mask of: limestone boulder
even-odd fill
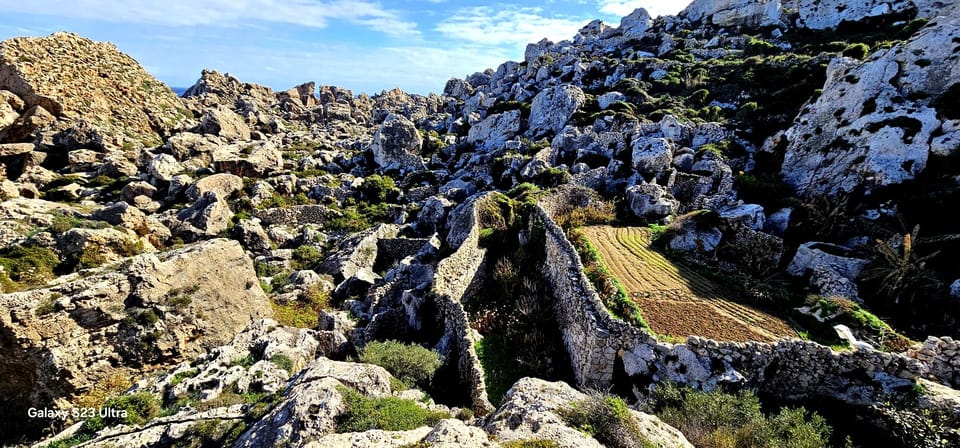
[[[543,90],[534,97],[532,104],[529,125],[531,136],[538,137],[550,133],[555,134],[561,131],[573,115],[586,101],[585,93],[579,88],[573,85],[565,84],[559,86],[551,87]]]
[[[211,155],[212,161],[211,165],[216,171],[232,174],[241,177],[248,177],[261,178],[266,177],[283,169],[283,156],[277,144],[271,141],[256,141],[234,144],[215,148]]]
[[[863,63],[849,58],[839,58],[830,63],[822,95],[803,110],[792,127],[785,132],[786,153],[782,169],[784,180],[804,196],[835,195],[857,191],[870,192],[879,187],[900,184],[914,178],[925,169],[932,155],[946,156],[954,150],[960,138],[956,117],[944,113],[943,101],[954,101],[945,97],[947,90],[960,84],[960,71],[952,61],[956,56],[951,45],[941,44],[960,38],[960,10],[956,10],[949,16],[941,16],[905,43],[874,54]],[[955,143],[945,145],[946,139]]]
[[[720,217],[734,223],[741,224],[752,230],[763,230],[766,220],[763,207],[756,204],[740,204],[727,207],[719,211]]]
[[[183,172],[184,170],[183,166],[172,155],[166,154],[160,154],[153,157],[148,164],[147,169],[148,172],[154,179],[165,182],[170,182],[174,176]]]
[[[176,216],[177,221],[167,224],[175,234],[194,239],[200,239],[217,236],[226,231],[234,215],[226,201],[215,192],[209,191],[198,198],[192,206],[182,210]]]
[[[498,114],[490,115],[479,123],[471,127],[468,133],[467,140],[476,145],[478,149],[491,150],[503,148],[508,140],[513,139],[520,130],[520,110],[513,110]]]
[[[18,343],[1,347],[0,371],[7,372],[0,380],[0,433],[27,433],[37,422],[25,418],[28,407],[53,407],[67,409],[97,384],[118,377],[129,379],[187,360],[228,342],[253,320],[273,315],[268,300],[260,288],[251,262],[237,242],[219,239],[160,254],[142,254],[110,268],[92,271],[86,278],[75,277],[41,289],[0,295],[0,303],[7,312],[0,316],[0,329]],[[33,372],[28,375],[15,375],[8,372]]]
[[[249,126],[244,122],[243,118],[228,108],[224,107],[208,109],[203,115],[198,129],[201,134],[206,134],[213,135],[225,138],[229,140],[250,140],[251,134]]]
[[[679,208],[679,202],[664,188],[656,184],[643,183],[631,187],[627,189],[626,196],[631,212],[636,216],[643,219],[658,220],[665,218],[677,212]]]
[[[406,171],[414,171],[423,169],[423,161],[420,155],[423,140],[414,123],[402,115],[389,114],[375,133],[370,148],[376,164],[385,169],[398,169]]]
[[[24,112],[10,124],[0,130],[0,142],[21,142],[33,140],[35,133],[52,125],[56,122],[56,118],[51,113],[41,106],[37,105],[31,107]]]
[[[859,22],[869,19],[887,18],[891,20],[921,18],[931,18],[946,11],[950,3],[938,0],[876,0],[852,2],[841,0],[794,0],[782,2],[797,10],[798,14],[797,25],[801,27],[818,30],[830,29],[835,28],[845,22]]]
[[[209,192],[213,192],[222,198],[229,198],[243,189],[243,179],[238,176],[228,173],[218,173],[202,178],[198,180],[186,189],[186,197],[195,201]]]
[[[855,281],[869,264],[867,260],[849,257],[849,249],[832,244],[816,242],[808,242],[800,246],[786,271],[789,275],[802,278],[807,278],[812,289],[823,296],[832,296],[841,297],[856,301],[860,301]]]
[[[74,257],[79,260],[83,267],[93,267],[119,260],[125,257],[138,254],[144,250],[144,242],[140,240],[136,233],[131,230],[111,228],[96,229],[74,228],[65,232],[58,238],[57,243],[58,248],[64,257]]]
[[[674,146],[670,141],[664,138],[653,138],[649,137],[635,136],[632,143],[632,148],[631,159],[633,168],[638,172],[644,175],[649,176],[658,174],[670,167],[672,161]]]
[[[566,448],[593,447],[599,448],[603,446],[595,439],[568,425],[562,416],[562,412],[576,402],[586,400],[587,395],[577,391],[564,382],[550,382],[533,378],[523,378],[513,385],[504,398],[503,403],[488,419],[485,428],[488,433],[502,441],[541,439],[554,441],[558,446]],[[681,433],[654,416],[630,410],[630,415],[640,430],[640,434],[658,446],[681,447],[693,447]]]
[[[652,26],[653,20],[647,11],[642,8],[637,8],[630,14],[622,18],[618,29],[626,39],[642,38],[643,34]]]
[[[677,15],[681,17],[694,22],[701,22],[722,27],[733,27],[740,26],[754,28],[776,25],[780,21],[781,0],[695,0]]]
[[[336,432],[336,417],[346,410],[344,400],[337,388],[343,386],[351,388],[365,395],[378,397],[391,394],[390,374],[379,366],[333,361],[322,357],[316,359],[294,378],[284,394],[284,400],[246,431],[233,446],[240,447],[276,446],[280,444],[291,446],[303,446],[309,441]]]

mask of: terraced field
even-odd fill
[[[655,332],[678,337],[695,335],[723,341],[769,341],[796,334],[786,322],[768,313],[728,299],[730,295],[715,283],[685,267],[672,262],[650,247],[650,230],[645,228],[633,227],[589,226],[581,230],[598,250],[604,263],[615,277],[621,282],[641,309],[645,319]]]

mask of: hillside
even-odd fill
[[[960,443],[960,326],[960,225],[949,217],[960,192],[960,6],[938,0],[696,0],[679,15],[653,19],[640,8],[613,26],[594,20],[567,41],[530,43],[522,59],[447,82],[441,94],[412,95],[395,88],[372,96],[308,82],[281,92],[208,69],[180,98],[117,47],[68,33],[0,42],[0,443],[39,446],[383,446],[573,447],[594,446],[951,446]]]

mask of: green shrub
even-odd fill
[[[46,298],[39,304],[35,310],[35,315],[39,317],[58,311],[58,306],[56,301],[60,295],[56,294]]]
[[[758,56],[773,55],[780,52],[780,48],[764,40],[750,37],[744,49],[744,55],[749,56]]]
[[[568,424],[593,437],[607,447],[616,448],[655,447],[656,445],[644,438],[637,424],[632,417],[626,403],[620,397],[595,392],[588,395],[586,399],[572,403],[569,408],[562,410],[561,414]]]
[[[128,425],[141,425],[148,422],[157,416],[161,408],[159,400],[151,394],[147,392],[139,392],[128,395],[122,395],[112,399],[107,402],[103,407],[126,412],[126,417],[108,417],[106,420],[109,425],[120,423]]]
[[[551,167],[540,173],[533,179],[535,183],[546,188],[552,188],[570,182],[571,178],[570,174],[561,168]]]
[[[391,177],[378,175],[374,174],[365,178],[359,190],[362,198],[373,203],[382,203],[387,201],[389,195],[397,191],[396,185],[394,181]]]
[[[330,308],[330,294],[319,284],[309,287],[295,300],[283,303],[271,299],[271,305],[275,315],[274,317],[280,324],[300,328],[314,328],[318,325],[320,312]],[[270,289],[274,289],[278,287],[274,285]]]
[[[435,372],[442,364],[440,355],[436,352],[414,344],[405,344],[398,341],[389,340],[381,342],[375,341],[369,343],[359,351],[359,358],[361,362],[377,365],[382,367],[388,371],[394,376],[408,385],[415,385],[425,388],[429,386]]]
[[[848,57],[854,58],[860,60],[864,60],[868,56],[870,48],[867,44],[861,43],[855,43],[849,45],[842,51],[842,55]]]
[[[321,261],[322,257],[321,251],[316,247],[308,245],[302,245],[293,251],[291,267],[297,271],[307,269],[313,269],[315,265]]]
[[[388,431],[405,431],[424,426],[431,426],[442,420],[451,417],[446,413],[429,411],[423,408],[414,401],[391,396],[375,398],[367,397],[352,389],[338,386],[338,390],[343,397],[347,410],[337,418],[337,433],[362,432],[376,429]]]
[[[919,226],[916,226],[912,232],[903,236],[903,241],[899,248],[892,242],[878,240],[875,249],[875,253],[868,268],[863,275],[863,280],[873,285],[877,295],[890,302],[897,305],[911,305],[919,297],[927,297],[929,292],[937,288],[940,284],[935,272],[927,268],[926,263],[939,254],[939,251],[922,256],[916,252],[914,247],[918,237]]]
[[[705,89],[700,89],[695,91],[687,97],[687,101],[693,105],[698,107],[707,106],[707,101],[710,95],[709,91]]]
[[[170,383],[171,386],[176,386],[183,382],[183,380],[195,377],[200,373],[199,369],[194,368],[175,374],[171,380]]]
[[[783,408],[771,416],[765,415],[758,398],[753,392],[746,390],[733,394],[718,391],[702,392],[665,383],[657,385],[652,396],[654,411],[666,423],[679,429],[695,446],[710,448],[738,447],[742,446],[771,447],[820,448],[827,446],[832,431],[823,418],[816,414],[809,414],[804,408]]]

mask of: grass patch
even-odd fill
[[[16,246],[0,251],[0,266],[4,267],[0,275],[0,281],[5,292],[10,292],[34,288],[45,284],[56,277],[53,269],[61,262],[52,250],[37,246]]]
[[[545,439],[526,439],[522,440],[517,440],[500,443],[502,448],[560,448],[561,446],[556,441]]]
[[[319,284],[310,287],[295,300],[285,303],[281,303],[275,300],[271,300],[271,306],[275,314],[274,318],[282,325],[300,328],[314,328],[318,325],[320,312],[330,308],[330,294]],[[278,286],[274,285],[270,287],[271,291]]]
[[[270,358],[270,362],[287,371],[288,373],[293,374],[295,369],[295,365],[293,360],[287,356],[283,354],[276,354]]]
[[[448,413],[430,411],[419,406],[415,401],[391,396],[377,398],[373,397],[367,397],[352,389],[345,387],[338,387],[338,391],[343,397],[347,410],[337,418],[337,433],[362,432],[376,429],[388,431],[404,431],[413,429],[423,426],[433,426],[441,420],[451,418]]]

